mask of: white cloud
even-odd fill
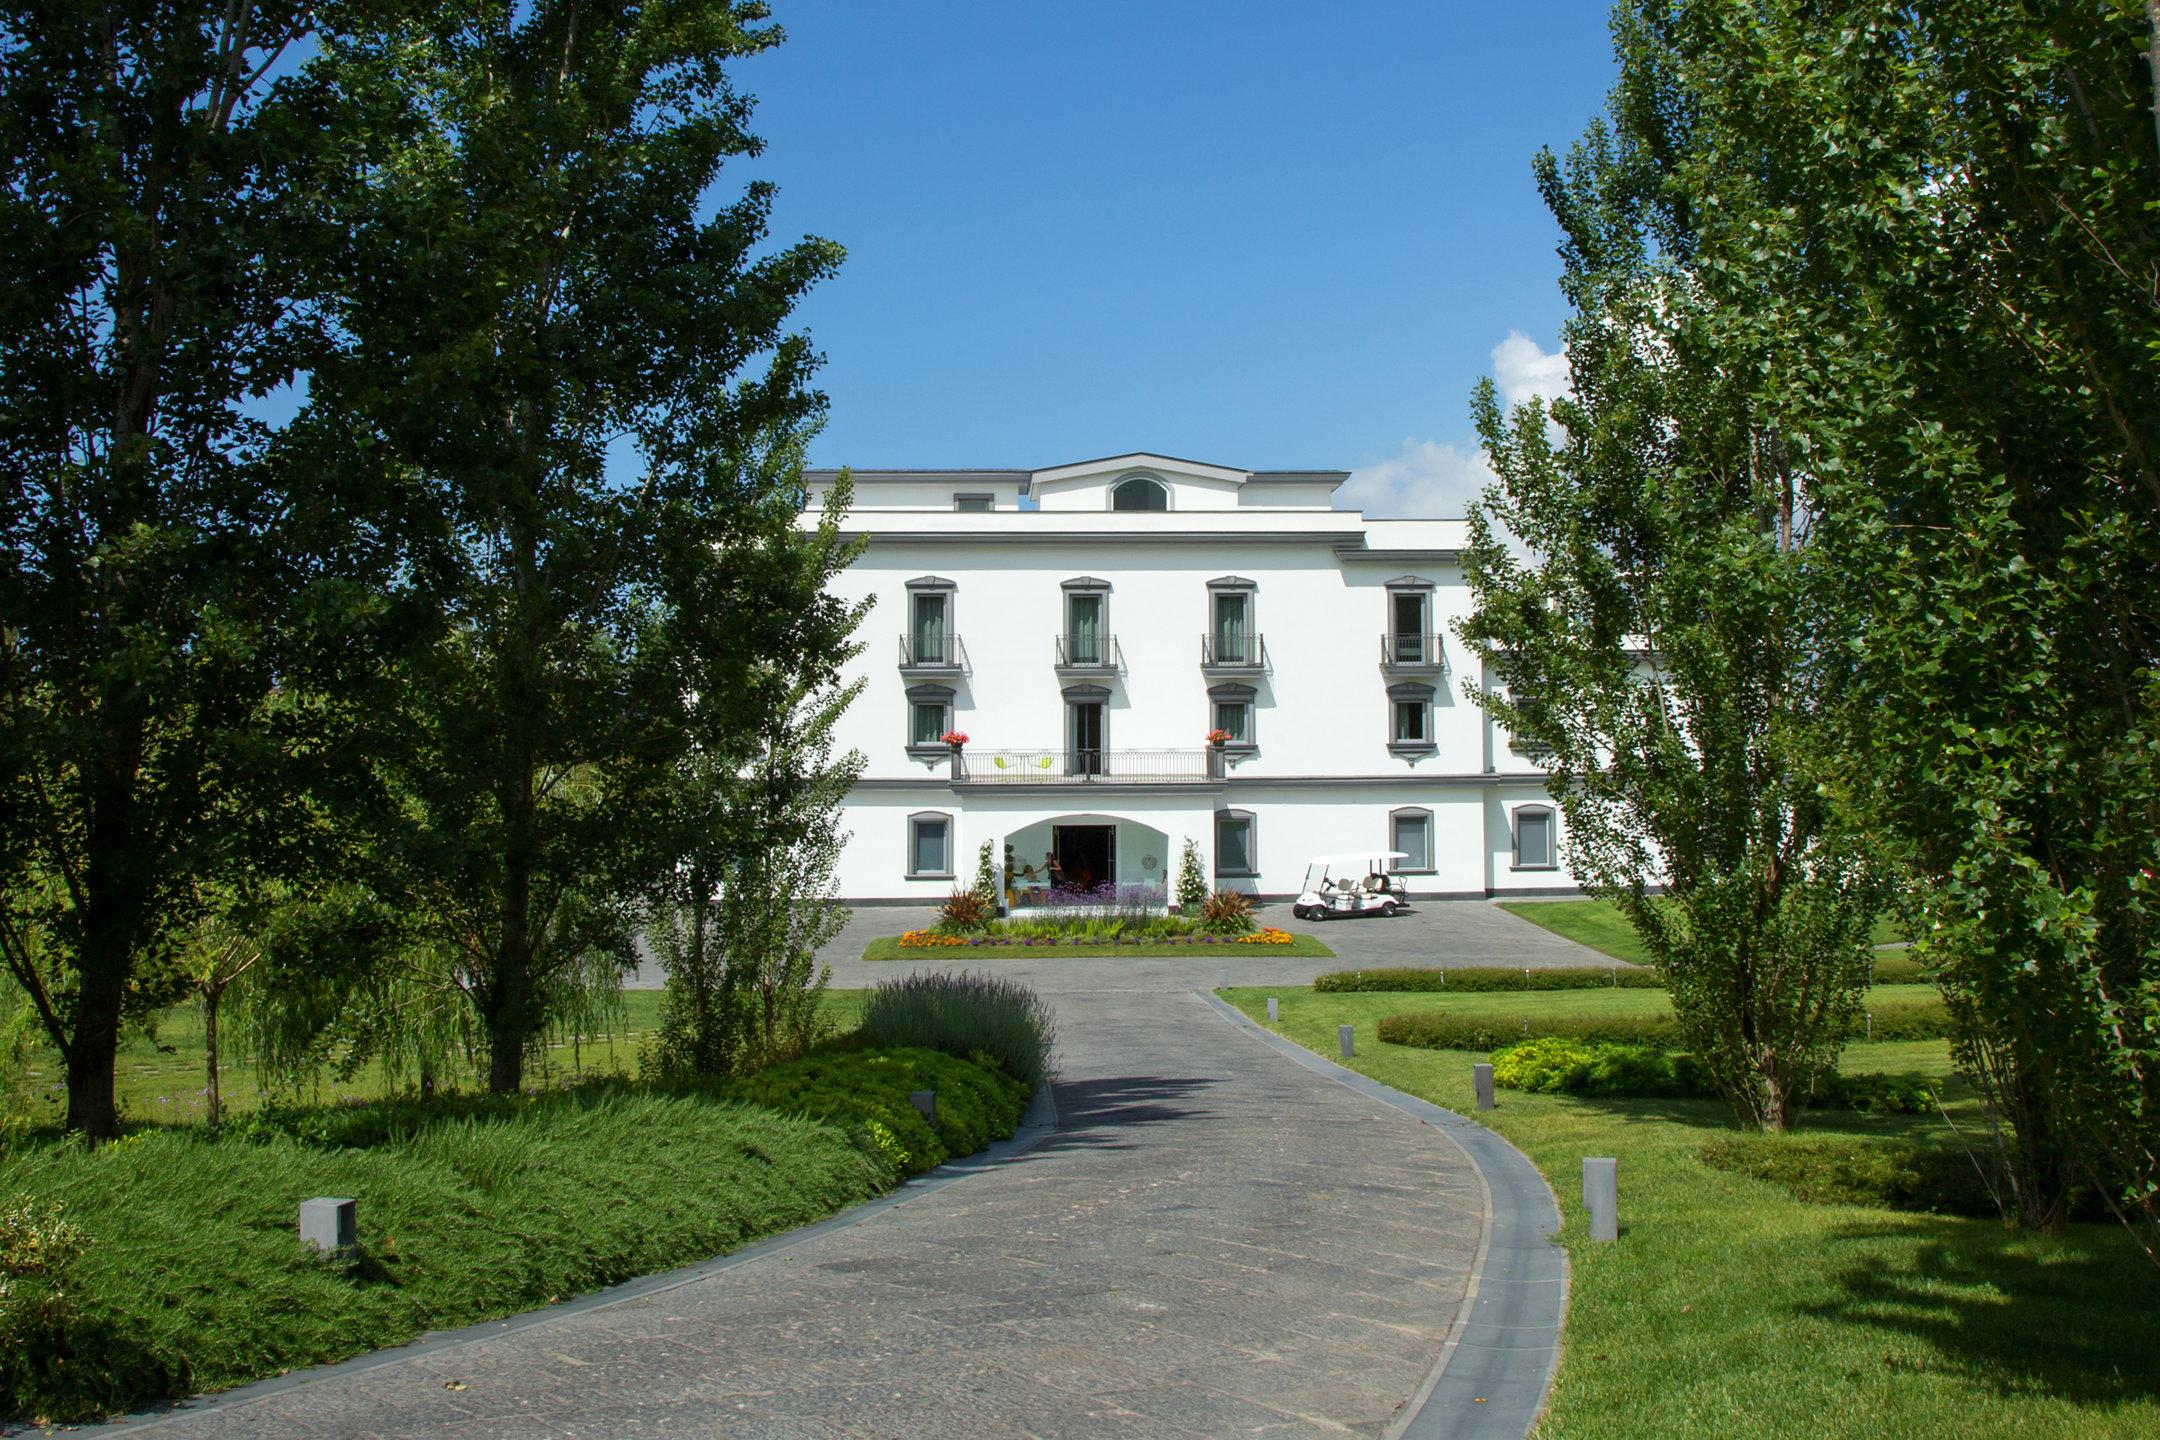
[[[1554,352],[1547,353],[1533,340],[1519,331],[1511,330],[1506,338],[1494,347],[1491,353],[1494,379],[1504,405],[1511,409],[1534,396],[1549,398],[1570,396],[1571,392],[1567,353],[1564,345]]]
[[[1358,466],[1338,494],[1338,506],[1361,509],[1375,517],[1460,518],[1494,478],[1482,448],[1432,440],[1404,439],[1397,454]],[[1549,398],[1571,394],[1565,346],[1549,353],[1520,331],[1513,330],[1490,352],[1494,379],[1504,405],[1511,408],[1536,395]]]
[[[1494,477],[1482,451],[1434,441],[1405,439],[1396,455],[1358,467],[1338,493],[1338,504],[1380,517],[1460,518]]]

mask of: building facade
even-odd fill
[[[1458,562],[1465,521],[1371,519],[1332,506],[1346,473],[1249,471],[1143,453],[1029,471],[853,471],[854,498],[843,528],[867,544],[834,587],[849,598],[875,597],[850,673],[865,682],[837,737],[869,759],[847,805],[841,893],[852,901],[932,901],[972,879],[984,841],[1021,901],[1048,883],[1170,886],[1186,839],[1198,842],[1209,883],[1269,897],[1296,894],[1310,855],[1398,850],[1413,895],[1462,897],[1567,892],[1577,887],[1563,864],[1559,815],[1540,771],[1462,690],[1492,683],[1451,630],[1470,603]],[[814,508],[837,475],[810,473]]]

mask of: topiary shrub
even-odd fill
[[[1181,911],[1195,911],[1206,899],[1209,893],[1204,874],[1197,842],[1190,838],[1184,840],[1175,896]]]
[[[1901,954],[1893,954],[1874,959],[1872,975],[1873,983],[1878,985],[1901,984],[1933,984],[1933,976],[1921,962]]]
[[[1313,990],[1324,993],[1386,993],[1555,991],[1589,989],[1662,989],[1662,981],[1657,972],[1646,967],[1623,965],[1615,967],[1588,967],[1525,970],[1513,967],[1399,967],[1324,973],[1313,982]]]
[[[1446,1011],[1400,1012],[1383,1017],[1376,1028],[1379,1040],[1419,1048],[1491,1051],[1523,1040],[1554,1036],[1585,1041],[1625,1044],[1666,1044],[1677,1038],[1677,1029],[1670,1014],[1639,1016],[1567,1016],[1532,1018],[1464,1015]]]
[[[1250,899],[1242,893],[1226,890],[1216,890],[1202,901],[1199,913],[1199,928],[1204,933],[1221,936],[1246,934],[1252,931],[1254,923],[1251,917],[1252,905]]]

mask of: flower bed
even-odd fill
[[[1145,948],[1238,945],[1290,945],[1295,937],[1277,927],[1263,927],[1249,934],[1235,937],[1199,934],[1171,935],[1121,935],[1111,938],[1076,935],[1060,937],[1016,937],[948,934],[929,929],[910,930],[898,937],[898,945],[905,949],[936,949],[947,948],[1002,949],[1081,947],[1107,948],[1116,947]]]

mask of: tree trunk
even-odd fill
[[[115,1070],[125,972],[108,964],[91,965],[85,955],[78,990],[73,1041],[68,1050],[66,1070],[67,1096],[66,1128],[97,1141],[116,1136],[118,1117],[115,1093]]]
[[[221,1123],[221,1098],[218,1041],[218,1012],[223,986],[215,983],[206,983],[201,990],[203,1000],[206,1066],[206,1114],[208,1123],[213,1127]]]

